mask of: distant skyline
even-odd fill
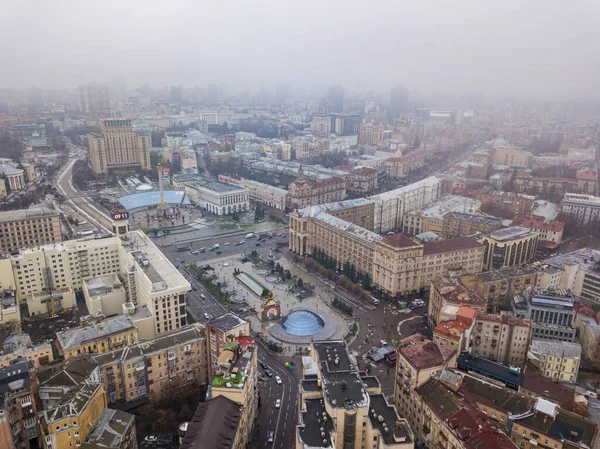
[[[291,85],[314,86],[342,85],[347,89],[385,92],[395,85],[406,86],[412,91],[461,93],[472,90],[492,95],[521,96],[534,99],[558,100],[596,98],[600,89],[600,53],[596,49],[600,31],[595,22],[600,13],[600,3],[589,0],[535,0],[443,1],[397,2],[386,0],[368,4],[354,0],[305,1],[219,2],[196,2],[185,0],[167,3],[150,0],[87,2],[63,0],[59,2],[3,2],[0,26],[5,42],[0,80],[0,88],[27,88],[33,85],[44,88],[73,88],[83,83],[112,81],[116,76],[125,78],[129,87],[148,83],[154,87],[177,85],[205,87],[209,83],[224,83],[234,86],[286,83]]]

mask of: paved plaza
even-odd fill
[[[331,288],[287,259],[275,254],[273,260],[285,269],[290,270],[293,278],[298,277],[302,278],[304,284],[310,284],[313,289],[313,295],[302,300],[289,290],[288,284],[280,279],[278,275],[271,274],[269,269],[265,267],[258,267],[250,262],[242,263],[238,256],[212,260],[210,265],[215,269],[215,273],[225,284],[225,289],[235,295],[236,301],[244,301],[260,315],[261,305],[267,300],[256,295],[241,282],[234,277],[234,269],[247,274],[274,293],[274,298],[280,302],[282,318],[286,316],[295,309],[303,309],[314,310],[326,323],[322,334],[318,333],[316,338],[343,339],[348,332],[349,324],[353,321],[345,319],[340,312],[328,305],[333,299]],[[247,317],[253,330],[267,335],[269,327],[276,323],[276,321],[260,321],[257,315]],[[306,345],[310,343],[310,339],[301,339],[294,342],[283,334],[276,337],[289,345],[300,344]],[[262,259],[266,260],[268,256],[263,255]]]

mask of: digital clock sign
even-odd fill
[[[119,212],[117,213],[112,213],[112,215],[111,215],[113,220],[124,220],[129,218],[129,213],[127,212]]]

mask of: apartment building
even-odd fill
[[[537,285],[538,269],[531,267],[504,267],[497,270],[483,272],[461,276],[461,281],[466,285],[477,293],[481,297],[487,298],[488,305],[492,311],[504,310],[511,307],[513,297],[517,294],[522,294],[527,288]]]
[[[467,306],[478,312],[487,312],[487,298],[479,295],[465,284],[460,277],[452,277],[445,274],[434,279],[431,283],[429,292],[428,315],[428,322],[430,327],[435,328],[440,322],[456,319],[457,312],[463,306]]]
[[[582,351],[582,345],[578,342],[562,342],[533,339],[528,352],[528,358],[531,363],[538,368],[541,375],[549,378],[556,382],[568,382],[573,383],[577,381],[578,373],[580,367]]]
[[[58,449],[81,446],[89,434],[93,424],[99,419],[106,407],[106,401],[104,393],[104,386],[100,383],[90,383],[80,385],[77,390],[65,396],[56,407],[46,410],[42,412],[40,425],[44,449]]]
[[[320,204],[338,201],[344,201],[347,197],[347,183],[346,179],[339,177],[335,177],[313,181],[300,176],[299,178],[288,185],[288,194],[289,206],[293,209],[303,208]]]
[[[63,399],[74,391],[80,388],[81,384],[88,383],[101,383],[100,371],[97,362],[89,355],[85,354],[80,356],[54,362],[43,367],[36,372],[39,384],[38,391],[38,395],[42,405],[42,409],[47,410],[57,407]]]
[[[576,299],[571,293],[563,290],[548,289],[544,290],[533,287],[531,287],[524,291],[523,295],[516,295],[513,300],[512,308],[515,316],[531,320],[532,324],[532,338],[546,340],[555,340],[567,342],[572,342],[575,340],[576,330],[574,326],[574,303]]]
[[[255,345],[254,340],[248,336],[239,336],[227,339],[217,357],[216,362],[212,367],[212,376],[207,396],[213,398],[223,396],[240,405],[239,432],[239,438],[244,441],[249,441],[252,435],[258,412],[257,371],[258,371],[257,358],[258,349]]]
[[[173,331],[165,333],[157,337],[93,356],[99,366],[101,380],[105,387],[106,400],[108,404],[134,402],[146,399],[156,401],[174,394],[181,394],[185,388],[208,383],[208,359],[206,341],[206,332],[204,326],[194,323]]]
[[[33,343],[29,335],[23,332],[15,332],[8,336],[0,345],[1,350],[0,357],[0,368],[8,367],[17,360],[22,358],[33,363],[36,370],[47,364],[52,362],[54,359],[51,343],[47,342],[36,344]]]
[[[438,276],[450,274],[454,275],[458,274],[479,272],[484,268],[482,264],[485,248],[481,243],[471,238],[465,237],[439,241],[423,242],[423,255],[422,264],[420,272],[420,288],[427,288]]]
[[[358,139],[359,144],[375,145],[379,145],[383,141],[383,137],[385,129],[383,125],[371,123],[361,123],[359,128]]]
[[[385,168],[389,178],[401,178],[409,174],[413,171],[424,167],[425,163],[425,155],[426,153],[424,149],[418,149],[398,157],[393,157],[385,159]]]
[[[224,396],[218,396],[213,399],[204,402],[200,402],[191,421],[183,424],[183,436],[180,426],[180,444],[179,449],[196,449],[203,446],[208,448],[216,447],[223,442],[222,435],[227,435],[230,442],[227,448],[234,449],[243,449],[247,447],[248,441],[246,435],[240,424],[242,406]]]
[[[564,226],[563,222],[556,220],[548,220],[544,217],[538,216],[518,216],[513,219],[512,226],[526,227],[533,231],[537,231],[539,235],[539,244],[546,249],[557,249],[562,241]]]
[[[106,318],[100,317],[97,322],[90,322],[80,326],[66,330],[56,332],[56,344],[60,354],[66,358],[75,357],[82,354],[100,354],[111,351],[117,348],[134,344],[138,339],[138,331],[131,319],[129,315],[124,314]]]
[[[571,193],[565,193],[563,200],[563,212],[565,215],[574,217],[577,219],[579,224],[584,225],[593,222],[600,222],[600,197],[591,195]]]
[[[534,261],[539,241],[539,233],[528,228],[516,226],[495,231],[483,237],[481,241],[486,246],[484,256],[483,268],[487,270],[492,270],[504,267],[512,267],[526,264]]]
[[[108,86],[93,84],[79,86],[79,104],[80,110],[84,113],[96,116],[97,117],[110,117],[110,108],[109,91]]]
[[[219,181],[222,181],[226,183],[242,186],[248,189],[250,200],[264,204],[284,211],[287,206],[288,202],[288,191],[277,187],[251,180],[244,179],[240,179],[225,175],[219,175]]]
[[[33,362],[19,359],[9,366],[0,368],[0,433],[2,444],[11,449],[28,449],[38,447],[39,439],[36,397],[38,385]]]
[[[114,237],[100,239],[88,240],[73,240],[32,248],[22,249],[19,254],[11,257],[12,270],[14,274],[17,300],[21,303],[27,301],[28,297],[34,293],[70,288],[77,290],[81,290],[83,277],[119,272],[119,254],[120,240]],[[56,313],[63,309],[60,301],[56,301]]]
[[[497,147],[493,149],[492,161],[493,165],[500,165],[514,167],[530,168],[532,166],[533,156],[530,152],[524,151],[511,147]]]
[[[423,441],[422,434],[423,423],[419,421],[422,404],[419,395],[415,393],[433,377],[439,374],[448,367],[455,367],[458,351],[442,344],[429,341],[424,341],[405,347],[401,347],[397,353],[395,382],[394,387],[394,403],[401,416],[407,417],[408,422],[420,441]]]
[[[533,407],[535,401],[530,397],[521,393],[499,386],[495,383],[467,374],[460,373],[456,379],[457,383],[451,383],[447,386],[453,389],[458,386],[457,393],[462,396],[467,404],[484,414],[492,420],[497,422],[499,426],[505,427],[510,425],[510,421],[514,416],[518,416],[529,412]]]
[[[600,251],[588,248],[582,248],[582,249],[559,255],[544,260],[539,270],[537,287],[546,288],[552,286],[558,289],[568,289],[572,291],[574,295],[596,302],[600,302]]]
[[[130,231],[120,248],[120,274],[128,294],[129,302],[134,304],[129,310],[136,309],[131,317],[136,323],[139,333],[145,338],[150,338],[161,333],[177,329],[186,324],[185,294],[192,289],[190,284],[177,269],[154,244],[146,234],[141,231]]]
[[[475,355],[510,366],[517,367],[523,369],[527,360],[527,353],[532,337],[532,322],[526,319],[504,314],[492,314],[481,312],[476,312],[475,323],[471,336],[470,352]]]
[[[475,215],[469,213],[453,212],[443,215],[442,232],[443,238],[452,238],[468,236],[478,234],[487,234],[493,232],[502,228],[502,220],[498,218],[485,216]]]
[[[521,194],[510,192],[499,191],[489,187],[484,187],[476,192],[476,199],[480,200],[482,204],[482,208],[494,208],[494,209],[514,216],[522,214],[527,214],[533,206],[536,199],[534,195]]]
[[[594,447],[598,437],[598,427],[595,422],[559,407],[555,404],[543,398],[538,398],[531,412],[514,418],[511,429],[511,438],[518,447],[534,446],[543,449],[556,449],[577,448],[581,449]]]
[[[582,347],[582,351],[586,356],[590,360],[596,364],[596,363],[600,362],[600,327],[593,316],[591,317],[578,313],[575,319],[575,325],[578,331],[578,336]]]
[[[296,160],[302,161],[309,160],[319,156],[322,156],[329,153],[329,140],[321,138],[322,139],[301,137],[294,140],[292,146]]]
[[[536,195],[543,193],[547,195],[564,196],[567,192],[580,193],[580,188],[576,179],[566,178],[556,178],[539,176],[535,176],[528,172],[518,172],[514,180],[514,190],[516,193]]]
[[[129,413],[120,410],[104,409],[100,416],[94,424],[92,429],[89,433],[84,444],[82,446],[83,449],[92,449],[96,447],[107,447],[113,449],[137,449],[137,437],[135,421],[135,416]]]
[[[359,199],[347,200],[330,203],[321,204],[301,209],[290,215],[290,219],[293,218],[298,224],[293,231],[298,231],[302,229],[301,223],[306,221],[322,212],[326,213],[334,217],[357,225],[368,230],[372,230],[374,226],[374,219],[373,215],[374,209],[374,202],[364,198],[357,198]]]
[[[362,166],[354,169],[351,171],[347,188],[349,192],[359,195],[364,195],[369,194],[377,190],[378,186],[379,174],[376,169]]]
[[[369,198],[375,202],[375,230],[379,233],[384,233],[392,230],[401,228],[404,221],[404,215],[411,211],[421,209],[436,200],[441,196],[441,179],[432,176],[404,187],[369,197]]]
[[[6,253],[17,253],[21,248],[34,247],[47,244],[61,242],[62,236],[59,214],[47,208],[42,207],[37,208],[0,212],[0,251]]]
[[[331,117],[327,116],[314,116],[312,120],[312,129],[313,135],[323,137],[329,137],[332,133],[332,128]]]
[[[381,391],[381,385],[376,377],[364,375],[359,372],[343,341],[314,341],[311,355],[303,358],[302,363],[303,375],[299,390],[299,409],[294,448],[299,449],[358,449],[366,447],[397,449],[413,449],[415,442],[414,435],[406,420],[400,417],[395,407],[388,403]]]
[[[467,349],[470,342],[470,336],[474,326],[476,311],[467,306],[460,306],[457,311],[454,319],[439,322],[433,330],[433,335],[432,340],[437,343],[441,344],[461,352]]]
[[[127,293],[116,273],[109,274],[85,278],[83,280],[82,289],[88,312],[92,315],[104,315],[108,316],[123,313],[124,311],[123,306],[128,302]]]
[[[89,157],[91,168],[97,174],[107,174],[113,169],[139,167],[144,170],[152,170],[150,161],[151,135],[135,131],[130,119],[107,119],[100,122],[100,133],[93,133],[88,135]]]
[[[452,195],[446,195],[422,209],[415,210],[407,213],[404,218],[403,229],[406,234],[417,235],[426,232],[433,232],[439,235],[443,234],[445,216],[454,212],[472,214],[478,211],[481,203],[477,200],[467,197]]]
[[[217,362],[219,356],[227,343],[234,341],[236,337],[244,337],[250,335],[250,326],[248,322],[240,318],[236,315],[232,313],[226,313],[209,321],[206,328],[207,342],[207,350],[209,358],[208,369],[209,378],[213,378]]]

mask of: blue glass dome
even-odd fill
[[[317,315],[309,311],[296,310],[290,313],[281,323],[281,327],[290,334],[300,336],[306,336],[315,334],[321,331],[324,326],[323,320]]]

